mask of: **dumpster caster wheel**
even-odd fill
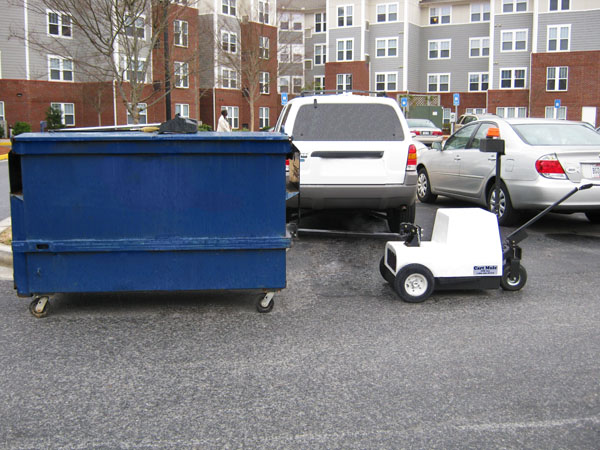
[[[518,273],[512,273],[510,269],[510,264],[506,264],[503,268],[503,272],[501,280],[501,286],[504,290],[511,291],[517,291],[521,289],[525,286],[527,279],[527,272],[524,266],[519,265]]]
[[[271,312],[274,306],[274,293],[270,292],[265,294],[263,298],[259,300],[257,304],[257,308],[258,312],[263,313],[267,313]]]
[[[49,307],[49,296],[40,296],[42,297],[37,297],[31,302],[29,306],[29,310],[33,316],[37,318],[41,318],[45,317],[48,313]]]

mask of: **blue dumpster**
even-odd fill
[[[30,308],[38,316],[44,314],[48,296],[55,293],[91,292],[177,291],[257,289],[266,294],[257,305],[260,311],[269,311],[273,304],[272,293],[286,286],[286,249],[291,245],[285,224],[285,203],[286,197],[285,160],[290,151],[289,137],[278,133],[207,133],[168,135],[138,132],[80,133],[26,133],[16,137],[9,161],[15,285],[19,296],[37,296]]]

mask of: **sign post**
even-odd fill
[[[558,117],[558,111],[561,106],[561,100],[559,99],[555,99],[554,104],[554,119],[557,119]]]
[[[454,93],[453,96],[453,104],[455,107],[455,120],[452,124],[452,132],[454,132],[456,121],[458,118],[458,107],[460,104],[460,94],[458,93]]]

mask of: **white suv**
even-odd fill
[[[308,209],[363,209],[387,212],[388,224],[391,231],[398,232],[400,222],[414,222],[417,174],[416,169],[416,149],[406,121],[396,101],[386,97],[371,97],[363,95],[342,94],[338,95],[316,95],[294,98],[284,107],[274,129],[291,135],[294,145],[300,150],[300,207]],[[289,207],[297,206],[297,196],[288,202]]]

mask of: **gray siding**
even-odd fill
[[[496,15],[496,24],[494,42],[494,63],[493,86],[489,89],[498,89],[500,85],[500,70],[503,68],[516,68],[525,67],[527,68],[525,89],[529,88],[530,68],[530,57],[532,45],[532,37],[533,13],[522,13],[524,14]],[[501,52],[501,32],[514,29],[528,29],[527,51],[511,52]]]
[[[215,40],[214,21],[212,15],[203,15],[199,17],[199,57],[202,67],[199,72],[199,86],[202,88],[211,88],[215,86],[214,65],[215,46],[216,44]]]
[[[538,52],[547,52],[547,25],[571,25],[571,32],[570,51],[594,51],[600,49],[600,35],[598,25],[598,21],[600,21],[600,10],[595,10],[591,11],[578,11],[558,13],[543,14],[539,15]]]
[[[24,11],[22,6],[16,6],[12,3],[4,2],[2,10],[3,26],[0,26],[0,36],[1,64],[2,70],[1,77],[5,79],[26,79],[25,45],[23,37],[24,23]],[[11,34],[16,34],[16,36],[11,36]],[[1,97],[0,100],[5,100]]]
[[[371,89],[375,90],[375,73],[382,72],[398,72],[398,77],[397,90],[402,90],[403,44],[404,37],[403,32],[404,28],[402,22],[387,24],[371,24],[367,33],[366,48],[366,52],[370,57],[370,67]],[[397,57],[392,57],[378,58],[376,55],[376,41],[381,38],[398,38]]]
[[[305,70],[305,84],[312,83],[314,80],[314,76],[325,76],[325,65],[315,66],[314,63],[314,46],[318,44],[326,44],[326,33],[319,33],[315,34],[313,33],[310,38],[305,38],[305,59],[309,59],[313,61],[312,70]]]
[[[419,45],[421,38],[422,29],[417,25],[409,23],[408,28],[409,41],[408,44],[408,52],[409,56],[408,63],[408,80],[407,87],[409,91],[422,91],[421,85],[422,81],[420,62],[421,58],[416,57],[419,51]]]
[[[339,39],[347,39],[352,38],[354,39],[353,52],[353,61],[359,61],[362,53],[361,44],[361,28],[357,27],[352,27],[350,28],[336,28],[329,31],[329,45],[327,59],[328,62],[337,62],[337,52],[336,41]]]

